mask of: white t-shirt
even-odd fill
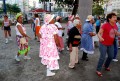
[[[69,28],[67,29],[70,29],[74,27],[73,22],[72,21],[68,21],[67,27]]]
[[[64,30],[58,30],[58,35],[62,37],[63,31]],[[55,25],[57,25],[58,28],[63,28],[59,22],[56,22]]]
[[[21,24],[17,22],[16,27],[15,25],[16,35],[22,36],[22,35],[19,31],[17,27],[19,24],[22,28],[24,33],[26,34],[26,28]]]
[[[40,26],[40,19],[38,18],[36,18],[34,22],[35,24],[35,26]],[[36,21],[38,20],[38,23],[36,25]]]
[[[9,26],[9,19],[8,21],[4,21],[4,26]]]

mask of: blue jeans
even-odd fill
[[[97,67],[97,71],[101,71],[101,70],[103,66],[103,63],[105,66],[105,68],[108,68],[113,58],[114,54],[114,45],[107,46],[100,43],[99,48],[100,52],[100,56]],[[106,59],[105,65],[104,62],[106,58],[106,54],[108,54],[107,61]]]
[[[114,46],[114,55],[113,59],[116,59],[118,51],[118,40],[116,39]]]

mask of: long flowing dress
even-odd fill
[[[88,22],[86,22],[83,27],[83,29],[81,41],[81,50],[85,52],[85,53],[92,54],[94,53],[94,45],[93,47],[94,43],[93,45],[93,39],[89,34],[90,32],[94,32],[94,28],[93,25]]]
[[[57,27],[53,24],[47,24],[49,25],[45,24],[41,27],[41,30],[39,32],[41,35],[42,36],[40,40],[40,52],[39,57],[43,58],[41,60],[41,62],[42,64],[47,66],[47,68],[49,68],[51,70],[55,70],[59,69],[59,66],[58,61],[59,57],[56,45],[54,38],[54,35],[58,33],[58,31]]]
[[[28,41],[27,37],[23,37],[23,36],[19,31],[17,27],[19,24],[22,28],[24,33],[26,34],[26,29],[23,25],[18,22],[17,23],[15,27],[16,33],[16,39],[18,47],[18,51],[20,55],[21,53],[21,55],[26,53],[26,52],[30,50],[30,46],[28,46]],[[20,40],[21,38],[25,38],[26,42],[25,44],[21,44]]]

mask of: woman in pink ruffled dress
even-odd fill
[[[58,37],[57,39],[58,35],[57,37],[58,31],[58,30],[56,26],[54,24],[54,18],[53,20],[54,16],[55,15],[47,14],[46,14],[44,18],[44,23],[46,23],[42,26],[40,32],[39,30],[40,36],[40,53],[39,57],[41,57],[41,62],[42,64],[47,66],[47,75],[45,76],[53,76],[56,74],[50,71],[53,70],[58,70],[59,68],[59,66],[58,61],[59,57],[57,49],[58,44],[59,46]]]

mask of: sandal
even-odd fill
[[[96,71],[96,74],[100,77],[102,77],[102,73],[98,71]]]
[[[106,71],[110,71],[112,70],[108,67],[109,68],[105,68]]]

